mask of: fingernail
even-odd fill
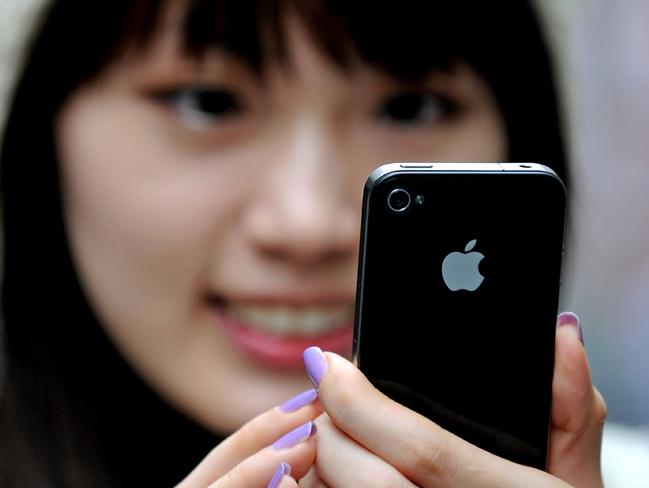
[[[582,329],[579,317],[573,312],[566,311],[559,314],[557,321],[557,326],[560,327],[566,325],[571,325],[576,326],[581,343],[584,344],[583,330]]]
[[[317,389],[326,370],[327,363],[323,351],[318,347],[314,346],[306,349],[303,354],[303,359],[307,374]]]
[[[276,488],[279,484],[281,480],[284,475],[290,475],[291,471],[291,467],[289,464],[281,462],[273,475],[269,484],[268,483],[268,488]]]
[[[276,449],[288,449],[304,441],[316,433],[317,429],[314,422],[310,421],[298,427],[277,440],[272,446]]]
[[[317,391],[313,388],[296,395],[284,403],[279,407],[281,411],[285,413],[289,413],[294,412],[307,405],[312,403],[316,400],[317,396]]]

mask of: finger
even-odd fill
[[[360,445],[336,427],[327,415],[322,415],[316,421],[318,426],[316,471],[320,479],[329,486],[341,487],[346,486],[362,488],[369,487],[416,488],[414,484],[410,481],[395,468]]]
[[[568,312],[560,315],[557,322],[558,326],[556,337],[552,416],[550,436],[548,471],[577,486],[602,486],[600,463],[601,440],[606,414],[606,406],[599,392],[592,386],[589,368],[578,316]]]
[[[212,450],[194,470],[177,487],[182,488],[193,486],[206,486],[211,482],[229,471],[244,459],[271,444],[283,435],[308,421],[315,419],[322,411],[322,406],[318,400],[315,390],[307,390],[278,407],[273,408],[261,414],[250,421]]]
[[[278,484],[277,488],[298,488],[298,484],[296,480],[287,475],[285,475],[280,481],[279,486]],[[268,488],[276,488],[271,485],[269,485]]]
[[[463,487],[566,486],[565,484],[541,471],[507,461],[470,444],[413,411],[395,402],[376,389],[359,370],[348,361],[333,353],[323,354],[319,348],[309,348],[305,353],[305,363],[309,375],[318,387],[320,401],[336,426],[361,445],[391,465],[416,484],[423,487]]]
[[[292,471],[291,467],[289,464],[282,462],[277,468],[272,477],[268,485],[259,485],[262,486],[267,486],[267,488],[298,488],[298,484],[290,475]],[[236,485],[226,485],[233,480],[222,479],[209,486],[208,488],[215,488],[229,486],[234,486],[243,488],[247,488],[253,485],[249,485],[252,481],[245,479],[238,480]]]
[[[322,480],[319,476],[314,465],[309,471],[306,475],[299,480],[298,485],[301,488],[329,488]]]
[[[289,473],[298,477],[305,475],[313,464],[315,457],[315,442],[313,438],[316,430],[313,422],[309,422],[288,435],[283,437],[272,445],[260,451],[245,459],[210,485],[210,488],[243,488],[266,487],[273,482],[276,488]],[[280,476],[278,472],[278,466],[284,468]]]
[[[289,464],[282,462],[278,467],[274,473],[269,483],[267,488],[277,488],[281,485],[283,481],[287,481],[290,484],[288,480],[292,480],[296,486],[297,483],[290,477],[291,471],[291,467]]]

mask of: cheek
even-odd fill
[[[215,157],[196,154],[171,142],[157,126],[155,118],[132,106],[131,102],[81,95],[68,102],[57,126],[67,232],[75,264],[88,299],[108,335],[137,373],[164,398],[196,420],[217,432],[229,432],[260,411],[260,407],[267,408],[305,387],[308,381],[301,372],[288,374],[257,366],[235,352],[214,325],[213,308],[207,305],[204,295],[217,280],[220,271],[232,261],[232,241],[237,242],[242,209],[266,178],[258,164],[263,155],[254,147]],[[234,268],[234,273],[241,274],[241,268]]]
[[[503,161],[508,157],[508,139],[502,117],[494,102],[483,98],[479,103],[475,103],[463,114],[456,119],[435,126],[411,129],[379,128],[374,127],[364,130],[359,130],[357,140],[362,142],[363,151],[372,155],[368,160],[378,162],[412,160],[410,161],[483,162]]]
[[[500,112],[493,99],[489,96],[481,105],[477,106],[474,112],[450,142],[464,157],[463,161],[482,161],[489,162],[506,160],[508,156],[508,139],[504,121]]]
[[[465,161],[483,161],[488,162],[508,160],[508,147],[509,143],[504,119],[495,99],[485,85],[474,78],[471,84],[475,92],[474,101],[472,105],[472,109],[452,142],[457,149],[465,153]]]
[[[193,313],[209,261],[219,245],[218,237],[229,223],[232,208],[225,203],[233,199],[237,185],[220,185],[213,166],[198,164],[165,143],[146,116],[116,102],[103,104],[82,98],[72,101],[63,114],[59,125],[60,159],[62,163],[64,206],[69,240],[78,270],[90,300],[111,334],[128,347],[139,339],[144,339],[149,326],[154,323],[159,333],[182,334],[182,328],[176,326]]]

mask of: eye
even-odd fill
[[[180,116],[184,123],[193,128],[202,129],[241,115],[245,109],[242,97],[233,90],[227,88],[191,86],[169,90],[156,94],[155,98],[165,104]]]
[[[376,114],[381,120],[391,124],[395,124],[407,127],[411,127],[431,125],[440,122],[457,114],[459,110],[458,104],[447,97],[424,91],[413,91],[392,95],[383,100]]]

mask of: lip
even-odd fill
[[[223,330],[230,341],[246,354],[268,365],[291,368],[303,368],[302,352],[310,346],[317,346],[324,350],[332,351],[347,356],[351,351],[353,336],[353,318],[320,335],[281,335],[251,327],[227,312],[227,306],[221,301],[212,305],[217,326]],[[275,298],[256,301],[250,303],[267,304],[287,304],[303,306],[315,305],[313,301],[307,301],[294,296],[290,299],[280,300]],[[328,302],[318,301],[319,306]]]

